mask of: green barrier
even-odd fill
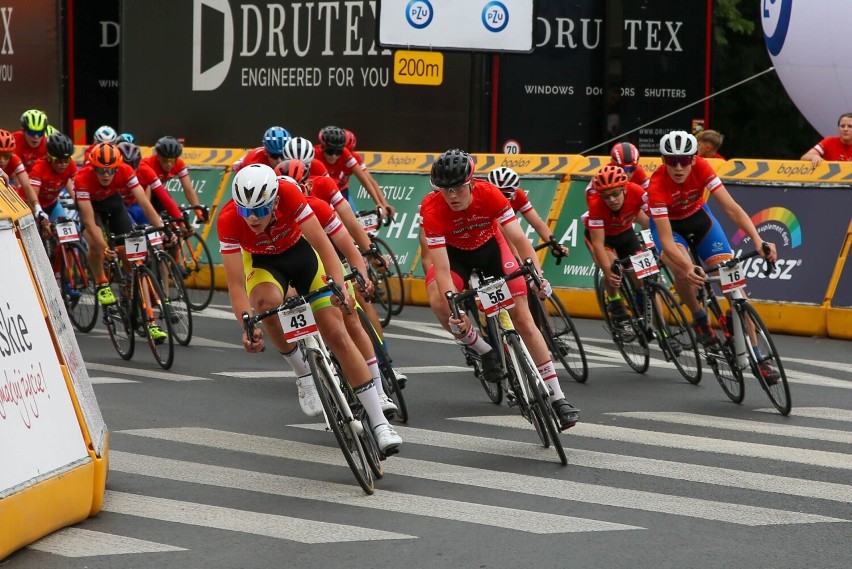
[[[570,252],[569,256],[562,259],[561,263],[557,266],[556,261],[550,254],[546,257],[542,267],[546,276],[554,287],[571,288],[593,288],[595,266],[590,253],[584,242],[584,227],[580,218],[583,213],[588,209],[585,197],[585,190],[588,185],[588,180],[575,180],[570,183],[564,203],[557,220],[554,235],[561,244],[569,248]]]

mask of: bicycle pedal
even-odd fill
[[[514,407],[518,405],[518,401],[516,396],[512,393],[507,391],[506,396],[507,407]]]
[[[399,447],[391,447],[393,448],[389,448],[384,451],[379,451],[380,456],[382,456],[386,458],[390,456],[395,455],[399,453]]]

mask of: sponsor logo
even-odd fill
[[[234,41],[234,33],[233,18],[228,0],[193,0],[193,37],[192,60],[192,91],[211,91],[216,89],[224,82],[230,68],[233,53]],[[221,46],[205,45],[202,40],[202,21],[205,17],[218,20],[222,25],[220,38],[214,37],[215,42],[221,40]],[[221,49],[222,57],[202,70],[203,57],[207,52],[218,53]]]
[[[507,7],[501,2],[495,0],[487,3],[482,10],[482,22],[484,26],[488,31],[496,33],[500,32],[508,26],[509,18],[509,12]]]
[[[406,7],[406,19],[411,26],[416,29],[423,29],[429,26],[434,16],[434,11],[431,3],[427,0],[411,0]]]
[[[761,16],[764,39],[767,46],[768,50],[772,56],[777,56],[781,51],[784,45],[787,35],[790,23],[793,0],[761,0]]]
[[[749,259],[743,263],[743,275],[748,278],[768,278],[774,280],[791,280],[793,269],[802,266],[803,260],[789,253],[802,245],[802,230],[798,219],[792,211],[786,208],[777,206],[765,209],[752,216],[752,221],[764,241],[774,243],[779,253],[779,258],[776,263],[776,270],[767,276],[765,272],[765,261],[758,257]],[[736,249],[734,254],[739,255],[752,240],[740,228],[731,239],[731,245]]]

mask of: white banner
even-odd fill
[[[0,256],[6,277],[0,289],[0,497],[9,489],[88,457],[87,451],[69,393],[57,359],[52,340],[19,243],[12,230],[0,230]]]
[[[379,20],[379,42],[384,47],[399,47],[429,49],[456,49],[480,51],[529,52],[533,51],[533,0],[383,0],[380,5]]]

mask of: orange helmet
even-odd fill
[[[305,167],[305,165],[303,161],[296,159],[290,159],[288,160],[284,160],[275,167],[275,173],[279,176],[286,176],[291,178],[303,185],[307,183],[309,176],[309,169]]]
[[[607,165],[596,174],[592,182],[593,189],[598,192],[618,188],[625,186],[629,179],[626,173],[621,167],[613,165]]]
[[[4,130],[0,130],[0,152],[14,152],[16,145],[14,137],[9,131]]]
[[[89,161],[93,166],[101,168],[115,168],[123,162],[123,158],[121,153],[117,147],[110,143],[104,142],[95,145],[89,152],[87,157]]]

